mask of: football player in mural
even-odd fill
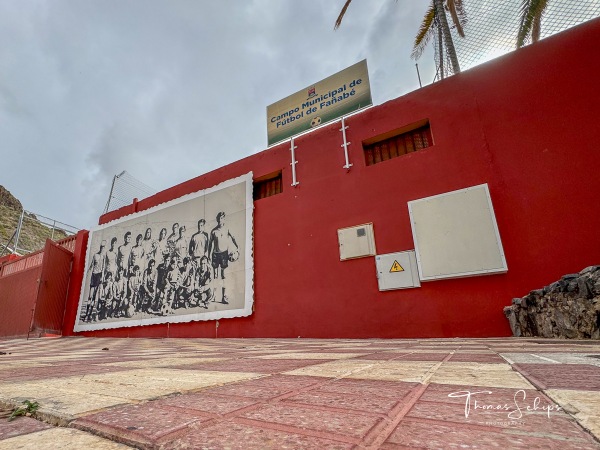
[[[100,294],[98,302],[98,320],[103,320],[112,315],[112,310],[115,298],[116,289],[116,285],[114,281],[113,274],[111,271],[106,271],[105,274],[104,281],[100,288]]]
[[[151,228],[147,228],[144,235],[144,239],[142,243],[144,249],[144,253],[146,260],[145,267],[147,267],[149,259],[153,259],[156,260],[156,255],[157,243],[155,239],[152,239],[152,232]]]
[[[194,287],[193,285],[194,281],[194,268],[190,258],[186,256],[183,260],[183,264],[180,270],[180,283],[176,293],[176,308],[182,307],[189,308],[190,304],[190,300]]]
[[[163,311],[168,314],[172,314],[174,309],[175,300],[175,295],[180,285],[181,279],[181,273],[179,269],[178,258],[174,256],[170,258],[169,269],[166,276],[165,298],[163,304]]]
[[[173,256],[175,253],[175,241],[178,237],[179,223],[174,223],[172,226],[172,232],[167,238],[167,245],[169,252],[170,256]]]
[[[209,248],[208,252],[214,269],[216,279],[220,278],[222,282],[222,292],[221,303],[228,304],[226,293],[225,280],[225,270],[228,266],[229,261],[234,261],[238,259],[239,255],[239,248],[233,236],[226,225],[225,220],[225,212],[221,211],[216,215],[217,225],[211,232],[209,242]],[[231,248],[235,245],[235,249]]]
[[[117,264],[119,268],[124,270],[124,276],[127,277],[129,276],[129,259],[132,247],[131,242],[131,232],[127,231],[124,236],[124,244],[118,247],[117,256]]]
[[[143,281],[142,286],[140,289],[140,310],[144,312],[148,312],[150,308],[153,304],[156,296],[156,290],[157,272],[155,268],[155,260],[150,258],[146,269],[143,273]]]
[[[200,306],[200,303],[206,309],[210,300],[214,301],[213,272],[209,264],[207,256],[202,256],[198,267],[195,272],[193,298],[196,299],[195,306]]]
[[[118,269],[117,276],[115,279],[115,296],[112,309],[112,317],[120,317],[124,315],[125,311],[124,304],[126,300],[128,294],[127,289],[127,277],[126,279],[124,268],[120,267]]]
[[[89,269],[91,273],[91,275],[88,298],[84,320],[85,321],[91,321],[95,316],[95,308],[100,286],[101,286],[105,267],[105,251],[106,241],[101,241],[99,251],[93,255],[91,260]]]
[[[139,233],[136,238],[136,244],[133,248],[132,246],[129,259],[129,273],[131,274],[134,266],[138,265],[141,271],[145,270],[145,260],[144,256],[145,252],[142,244],[143,236]]]
[[[189,247],[189,254],[192,259],[198,268],[200,259],[207,254],[208,248],[208,234],[204,231],[205,223],[206,223],[205,219],[200,219],[198,222],[198,231],[191,236]]]
[[[117,250],[116,248],[117,238],[113,237],[110,242],[110,249],[106,252],[105,261],[105,273],[110,272],[114,275],[117,273]]]
[[[128,280],[128,286],[129,296],[126,302],[126,317],[131,317],[137,309],[139,311],[140,291],[142,286],[143,280],[140,268],[137,264],[131,270],[132,273]]]
[[[183,263],[183,259],[188,255],[188,249],[189,247],[187,239],[184,234],[187,228],[183,225],[179,229],[178,238],[174,242],[174,252],[176,256],[178,256],[180,262]]]

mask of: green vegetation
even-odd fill
[[[10,194],[7,190],[0,186],[0,257],[10,253],[10,251],[5,249],[7,242],[11,248],[14,246],[14,234],[17,229],[19,220],[22,210],[20,202]],[[23,222],[18,244],[18,248],[30,251],[35,251],[43,248],[47,238],[53,239],[55,241],[62,239],[68,236],[64,231],[55,229],[53,235],[53,230],[49,227],[38,221],[35,215],[26,213]]]
[[[32,402],[28,400],[23,401],[21,406],[15,407],[11,415],[9,416],[8,421],[14,420],[17,416],[30,416],[38,410],[39,406],[38,402]]]

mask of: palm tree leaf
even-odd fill
[[[537,30],[537,35],[532,37],[533,43],[539,39],[539,31],[541,27],[541,19],[547,6],[547,0],[522,0],[521,7],[521,15],[520,26],[517,37],[517,48],[523,47],[528,37],[533,33],[535,27]]]
[[[465,12],[461,0],[446,0],[446,8],[449,10],[453,23],[455,26],[458,33],[461,37],[465,37],[464,31],[462,25],[466,18]],[[460,17],[462,13],[462,18]],[[461,11],[459,14],[459,10]]]
[[[336,21],[334,26],[334,30],[337,30],[341,24],[344,16],[352,0],[346,0],[346,1]]]
[[[435,22],[435,6],[432,2],[427,10],[415,39],[412,52],[411,53],[411,58],[418,59],[422,54],[434,33],[436,27]]]

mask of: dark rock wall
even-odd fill
[[[524,297],[513,299],[512,306],[504,307],[504,312],[509,321],[514,336],[533,337],[584,339],[600,339],[600,266],[590,266],[578,273],[565,275],[559,280],[541,289],[534,290]]]

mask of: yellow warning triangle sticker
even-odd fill
[[[399,264],[397,260],[394,260],[394,262],[391,267],[389,272],[392,273],[396,272],[400,272],[404,271],[403,267]]]

